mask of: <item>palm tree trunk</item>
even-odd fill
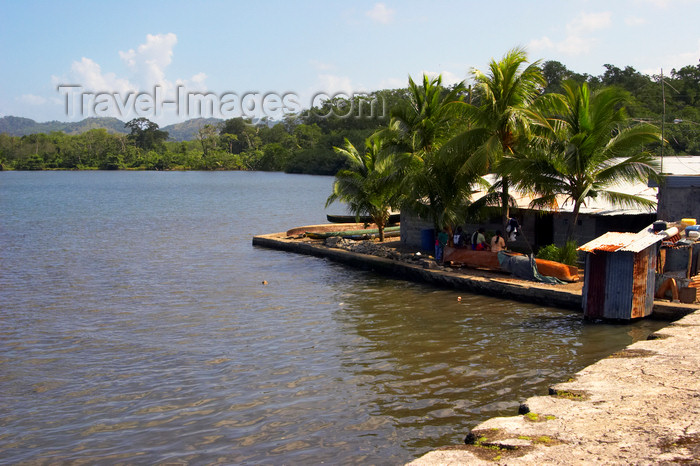
[[[503,186],[501,195],[502,211],[502,223],[503,231],[505,232],[510,217],[509,214],[509,180],[506,176],[502,180]]]
[[[567,242],[573,239],[574,230],[577,223],[581,204],[579,201],[576,201],[574,205],[572,221],[569,224],[567,230]]]
[[[386,224],[385,216],[381,214],[377,215],[375,214],[371,216],[371,217],[376,226],[377,224],[379,241],[382,242],[384,241],[384,231]]]

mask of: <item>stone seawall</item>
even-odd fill
[[[700,310],[652,334],[647,341],[639,341],[577,373],[570,381],[552,386],[548,395],[530,398],[521,404],[518,416],[493,418],[476,426],[465,436],[468,444],[442,448],[428,453],[410,463],[414,466],[473,464],[536,464],[559,465],[600,464],[616,465],[639,464],[700,464],[700,353],[697,349],[700,338]]]

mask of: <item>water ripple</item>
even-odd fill
[[[645,335],[661,324],[643,323],[628,327],[583,325],[579,314],[464,294],[458,303],[454,292],[394,281],[319,259],[254,248],[249,243],[253,234],[324,221],[323,205],[333,179],[252,173],[0,173],[0,207],[4,213],[0,243],[0,300],[3,318],[0,327],[0,452],[3,463],[55,464],[60,463],[188,464],[289,463],[397,464],[405,462],[431,448],[461,442],[465,430],[487,417],[512,413],[522,398],[546,392],[547,383],[564,379],[583,366]]]

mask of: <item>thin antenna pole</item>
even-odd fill
[[[665,138],[664,134],[665,118],[665,109],[666,105],[665,96],[664,80],[663,75],[663,70],[661,67],[661,73],[662,95],[663,108],[662,119],[662,132],[661,153],[660,170],[663,175],[663,168],[664,146],[664,142]]]

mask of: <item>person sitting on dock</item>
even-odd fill
[[[509,218],[506,228],[506,232],[509,237],[509,241],[515,241],[520,234],[520,226],[516,218]]]
[[[491,251],[494,252],[498,252],[504,250],[506,247],[505,241],[500,230],[497,230],[495,235],[492,237],[491,242]]]
[[[471,245],[473,250],[481,251],[488,250],[489,246],[485,238],[484,233],[485,231],[483,227],[480,227],[477,231],[472,234],[471,241]]]
[[[444,249],[448,242],[449,236],[445,228],[443,228],[438,234],[436,239],[435,248],[435,259],[437,263],[442,263],[443,259]]]

